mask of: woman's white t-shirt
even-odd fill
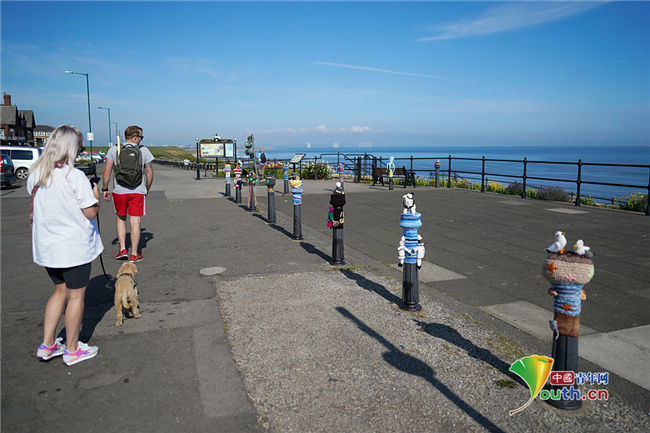
[[[37,265],[53,268],[67,268],[92,262],[104,249],[96,225],[83,214],[82,209],[90,207],[99,202],[94,196],[89,180],[82,171],[66,166],[54,169],[48,185],[42,185],[37,189],[34,199],[32,238],[33,260]],[[39,175],[37,170],[29,176],[27,183],[27,192],[31,194]]]

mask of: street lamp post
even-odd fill
[[[111,125],[110,108],[108,107],[98,107],[99,109],[103,109],[107,110],[108,114],[108,122],[109,140],[109,147],[112,146],[111,131]]]
[[[66,73],[71,74],[83,75],[86,77],[87,93],[87,97],[89,126],[89,133],[90,152],[92,156],[93,148],[92,150],[93,141],[90,137],[92,137],[91,113],[90,107],[89,86],[89,74],[87,73],[82,73],[70,71],[65,71]]]
[[[119,135],[118,130],[118,123],[116,122],[111,122],[111,125],[115,124],[115,129],[116,141],[117,143],[117,139]]]

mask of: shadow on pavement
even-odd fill
[[[324,260],[328,262],[332,261],[331,257],[315,247],[315,246],[309,243],[304,242],[300,242],[300,246],[307,252],[311,254],[315,254],[322,258]]]
[[[383,354],[384,360],[393,367],[405,373],[421,377],[427,381],[460,409],[463,411],[479,424],[491,432],[504,432],[501,429],[467,403],[441,382],[436,379],[434,370],[427,364],[417,358],[410,355],[400,350],[378,333],[364,323],[342,306],[335,309],[342,315],[356,324],[359,329],[368,335],[374,338],[389,350]]]
[[[269,226],[274,229],[284,234],[290,238],[293,239],[293,233],[292,233],[288,231],[283,227],[276,224],[270,224]]]
[[[426,332],[431,336],[445,340],[450,343],[455,345],[468,353],[468,355],[478,360],[485,362],[502,373],[523,386],[527,386],[519,376],[514,374],[509,371],[509,365],[498,358],[492,352],[477,345],[462,336],[458,331],[451,327],[440,323],[428,323],[414,319],[415,322]]]
[[[147,248],[148,242],[154,238],[153,233],[147,232],[145,227],[140,229],[141,233],[140,238],[139,247],[138,251],[141,251]],[[125,241],[128,249],[131,243],[131,238],[130,233],[127,233]],[[112,245],[118,245],[119,243],[118,239],[116,236],[111,242]]]
[[[352,280],[356,282],[359,286],[365,290],[369,291],[374,292],[391,302],[401,306],[403,300],[391,292],[383,286],[368,279],[357,273],[350,270],[344,269],[339,270],[343,275]]]
[[[108,311],[114,306],[114,279],[108,280],[101,274],[94,277],[90,280],[86,290],[82,327],[80,331],[79,339],[84,342],[88,342],[91,338],[97,325]],[[58,336],[65,339],[65,327],[59,332]]]

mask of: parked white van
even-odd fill
[[[13,161],[16,177],[21,180],[27,179],[31,167],[36,161],[42,152],[42,148],[38,147],[10,146],[0,146],[0,153],[3,154],[9,155]]]

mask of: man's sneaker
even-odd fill
[[[94,346],[90,346],[80,341],[78,343],[78,348],[76,352],[72,353],[66,349],[63,355],[63,360],[66,365],[70,366],[94,357],[98,352],[98,347]]]
[[[54,357],[59,356],[64,354],[66,347],[64,344],[61,344],[62,338],[60,337],[55,340],[53,345],[48,347],[43,344],[40,345],[37,351],[37,357],[43,360],[48,360]]]
[[[137,255],[130,255],[129,260],[131,262],[139,262],[143,260],[143,256],[141,254],[137,253]]]
[[[123,259],[128,258],[128,253],[126,249],[122,249],[124,250],[119,251],[115,257],[118,261],[119,260]]]

